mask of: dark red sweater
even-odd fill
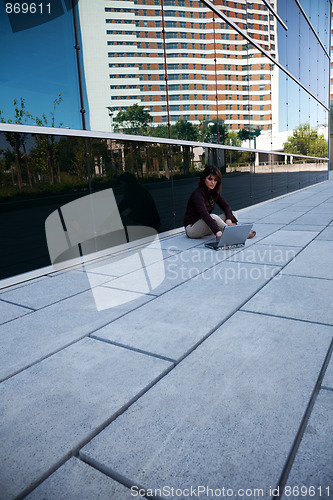
[[[217,224],[210,215],[214,209],[215,203],[222,209],[225,214],[227,219],[231,219],[233,223],[238,221],[237,220],[232,213],[231,207],[223,197],[219,193],[217,194],[207,188],[198,187],[191,195],[188,201],[186,212],[184,218],[184,226],[192,225],[200,219],[203,219],[215,235],[220,230]]]

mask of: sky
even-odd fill
[[[51,126],[51,118],[50,113],[53,109],[54,101],[61,93],[63,101],[57,108],[55,118],[55,126],[82,129],[75,48],[72,17],[72,11],[67,11],[61,5],[61,0],[49,2],[50,8],[58,7],[57,18],[29,28],[29,18],[25,25],[13,14],[11,18],[6,14],[4,3],[0,0],[0,45],[2,49],[0,53],[0,107],[6,120],[14,120],[14,99],[24,98],[26,108],[32,115],[40,117],[45,113]],[[30,24],[34,24],[34,15],[30,14]],[[29,119],[25,124],[34,124],[33,120]],[[47,7],[45,0],[44,21]]]

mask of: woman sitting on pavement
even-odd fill
[[[198,187],[191,195],[188,201],[186,212],[184,218],[184,223],[186,235],[190,238],[200,238],[207,235],[215,234],[217,239],[220,239],[223,230],[226,225],[233,225],[238,223],[236,215],[232,210],[229,204],[220,194],[222,177],[219,169],[213,165],[205,168],[201,174]],[[212,214],[215,204],[216,203],[223,211],[220,215]],[[253,238],[257,232],[252,230],[249,234],[248,238]]]

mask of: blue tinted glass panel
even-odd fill
[[[287,55],[286,66],[289,71],[298,79],[300,78],[299,63],[300,59],[300,35],[299,37],[300,29],[300,12],[295,2],[293,1],[287,4],[287,23],[288,28],[287,35]],[[304,47],[301,48],[304,50]]]
[[[28,124],[40,124],[52,126],[82,129],[80,111],[79,88],[78,84],[72,11],[64,12],[61,7],[55,18],[41,24],[35,23],[20,24],[20,22],[13,23],[13,19],[3,14],[0,19],[0,43],[5,50],[1,50],[0,61],[2,76],[0,86],[0,107],[3,121],[15,121],[14,99],[20,103],[23,98],[25,114],[19,121]]]
[[[287,115],[288,119],[287,123],[288,127],[288,133],[291,134],[294,129],[298,128],[301,122],[300,119],[300,88],[292,79],[288,78],[287,87],[288,96],[287,105]]]
[[[285,135],[288,130],[288,78],[286,74],[280,69],[278,69],[278,100],[279,104],[278,109],[278,122],[277,126],[278,130],[278,134]]]
[[[310,106],[311,102],[316,103],[316,101],[306,92],[303,89],[299,88],[299,125],[307,124],[311,124],[311,121],[313,124],[313,120],[316,124],[316,114],[311,114],[310,110]]]
[[[330,4],[329,0],[313,1],[315,0],[300,0],[300,3],[313,28],[316,32],[327,51],[329,50],[329,32]]]

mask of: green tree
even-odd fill
[[[29,185],[32,186],[32,181],[28,159],[25,146],[26,142],[26,134],[22,134],[18,132],[5,132],[5,137],[7,141],[13,149],[14,155],[14,161],[16,173],[17,185],[20,190],[22,189],[22,184],[23,180],[22,175],[22,160],[24,157],[25,167]],[[3,123],[25,124],[27,118],[31,116],[25,107],[25,100],[21,97],[20,102],[15,98],[13,102],[14,106],[14,119],[5,119],[2,110],[0,110],[0,121]],[[15,183],[14,176],[13,178],[13,183]],[[21,148],[23,149],[23,153],[21,152]]]
[[[178,120],[175,124],[171,126],[171,138],[182,140],[193,141],[197,141],[199,134],[198,127],[190,122],[185,120]]]
[[[261,133],[261,129],[259,128],[249,129],[251,130],[245,128],[238,130],[238,136],[241,141],[250,140],[254,139],[254,148],[256,148],[256,139]]]
[[[149,134],[153,137],[168,138],[168,126],[165,124],[160,124],[156,126],[150,128],[150,130]]]
[[[57,144],[54,135],[40,134],[33,134],[36,143],[35,152],[35,161],[38,161],[38,154],[41,161],[39,166],[46,172],[47,172],[49,183],[53,184],[55,175],[57,175],[57,181],[60,182],[60,171],[59,164],[56,157]],[[41,127],[46,126],[55,127],[55,115],[57,107],[62,103],[62,96],[60,93],[57,98],[53,102],[53,108],[50,114],[50,124],[48,118],[44,112],[41,117],[33,117],[36,125]],[[63,126],[61,122],[58,126],[59,127]]]
[[[242,142],[238,134],[235,130],[230,130],[232,131],[229,131],[227,136],[226,139],[225,144],[228,145],[232,146],[241,147]]]
[[[219,123],[217,127],[217,121],[218,120],[214,119],[209,122],[205,121],[200,124],[200,139],[202,142],[218,144],[225,144],[226,138],[228,134],[228,127],[224,124],[223,120],[219,120]]]
[[[226,160],[230,165],[242,163],[244,154],[239,150],[231,150],[231,149],[226,152]],[[225,144],[228,145],[235,147],[241,148],[242,142],[242,141],[239,137],[238,132],[234,131],[236,130],[230,130],[226,138]],[[246,155],[248,155],[247,152]]]
[[[137,104],[135,104],[125,109],[127,110],[119,111],[113,120],[114,128],[117,133],[121,131],[128,134],[141,135],[147,135],[149,131],[149,125],[151,121],[151,116],[149,112],[142,107]]]
[[[190,141],[197,141],[199,136],[198,127],[188,121],[184,120],[178,120],[175,124],[171,126],[171,137],[175,139]],[[186,145],[182,145],[183,159],[183,165],[184,173],[186,174],[190,171],[191,160],[193,157],[193,147]]]
[[[293,134],[284,144],[284,152],[289,153],[299,154],[309,156],[328,157],[328,141],[325,139],[323,134],[318,134],[318,131],[315,129],[310,127],[309,123],[304,123],[306,124],[301,124],[298,128],[294,129]]]

